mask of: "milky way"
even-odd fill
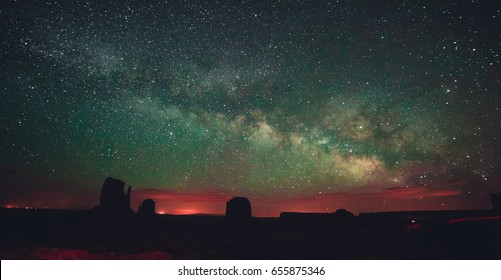
[[[99,1],[2,1],[1,8],[1,158],[0,203],[6,206],[89,208],[97,203],[100,185],[107,176],[120,178],[134,187],[134,204],[147,197],[155,198],[160,212],[179,213],[223,213],[226,200],[233,196],[249,196],[257,216],[276,215],[283,211],[332,211],[342,207],[354,212],[398,210],[490,208],[488,194],[501,190],[499,132],[501,127],[500,104],[501,1],[493,1],[267,1],[120,1],[109,5]]]

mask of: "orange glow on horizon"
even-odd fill
[[[194,209],[176,209],[175,211],[174,209],[174,214],[181,215],[186,215],[199,214],[199,211],[198,211]]]

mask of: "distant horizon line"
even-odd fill
[[[284,213],[312,214],[333,214],[340,210],[345,210],[357,216],[361,214],[386,213],[402,213],[435,212],[457,212],[466,211],[470,212],[481,211],[496,211],[492,208],[461,209],[433,210],[413,210],[385,211],[367,212],[363,212],[355,213],[342,208],[332,212],[323,212],[301,211],[286,211],[280,212],[279,216],[251,216],[254,218],[279,218]],[[83,212],[91,210],[93,208],[59,208],[37,207],[22,207],[6,205],[1,205],[0,209],[32,210],[45,210],[68,211]],[[225,213],[172,213],[161,211],[156,211],[155,215],[185,216],[206,216],[221,217],[225,217]],[[136,215],[138,212],[131,209]]]

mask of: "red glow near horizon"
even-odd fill
[[[338,209],[343,208],[355,213],[366,212],[393,211],[426,210],[447,210],[456,209],[461,191],[450,189],[431,190],[422,186],[413,187],[383,189],[376,192],[368,192],[349,193],[341,192],[310,196],[281,198],[265,197],[249,197],[252,206],[253,216],[260,217],[277,217],[283,212],[334,212]],[[233,195],[213,192],[187,193],[179,193],[158,189],[151,189],[143,190],[137,189],[133,198],[138,201],[148,198],[154,199],[157,205],[158,213],[166,214],[185,215],[195,214],[224,215],[226,203]]]
[[[390,188],[385,188],[381,186],[373,186],[353,192],[336,192],[305,196],[272,197],[266,196],[248,196],[251,203],[253,216],[258,217],[277,217],[283,212],[334,212],[338,209],[345,209],[356,214],[364,212],[399,211],[424,210],[451,210],[472,209],[471,205],[462,204],[461,191],[454,188],[463,183],[459,182],[431,187],[417,186]],[[188,215],[193,214],[224,215],[226,208],[226,202],[237,194],[204,191],[185,193],[162,189],[139,189],[133,189],[131,205],[132,210],[137,211],[137,207],[144,199],[153,199],[156,203],[157,213],[163,214]],[[4,205],[24,208],[23,205],[38,208],[88,209],[98,204],[99,196],[96,192],[80,193],[63,193],[59,192],[53,195],[48,192],[43,192],[41,198],[29,195],[8,201],[3,201]]]
[[[196,210],[194,209],[178,209],[176,210],[175,210],[173,214],[182,215],[201,214]]]

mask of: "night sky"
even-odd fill
[[[202,213],[223,214],[226,201],[236,195],[250,198],[255,216],[276,216],[282,211],[332,212],[341,207],[353,212],[437,209],[491,208],[488,194],[501,191],[500,106],[501,1],[112,1],[4,1],[0,5],[1,44],[0,49],[0,202],[1,206],[88,209],[98,204],[100,187],[107,176],[121,179],[133,187],[132,209],[145,198],[155,198],[158,212],[180,214]]]

